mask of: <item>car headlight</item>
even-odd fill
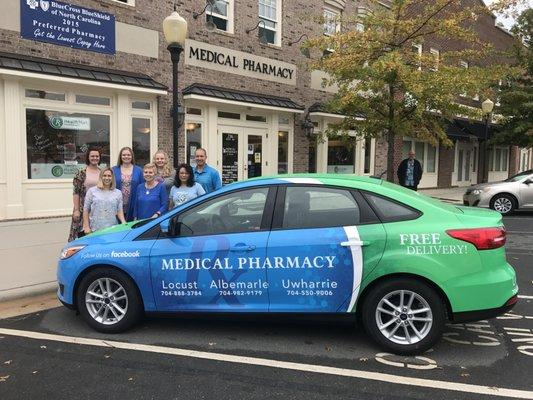
[[[480,189],[475,189],[470,192],[475,195],[480,195],[482,192],[482,190]]]
[[[86,247],[85,245],[81,245],[79,246],[74,246],[63,249],[62,253],[61,251],[60,259],[62,260],[67,259],[71,257],[77,253],[81,250]]]

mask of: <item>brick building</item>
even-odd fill
[[[159,147],[172,154],[171,84],[172,68],[161,27],[163,21],[173,10],[172,0],[71,0],[67,3],[47,0],[4,0],[0,21],[0,200],[0,220],[66,214],[71,212],[72,177],[78,167],[83,166],[83,152],[90,144],[104,148],[104,163],[114,165],[120,148],[132,145],[139,165],[145,163]],[[255,176],[291,172],[324,172],[369,175],[382,172],[385,167],[386,144],[380,140],[354,140],[352,147],[333,139],[319,140],[306,135],[301,122],[307,117],[314,121],[315,133],[325,131],[327,124],[343,117],[325,112],[320,105],[334,92],[334,88],[322,88],[323,72],[309,70],[307,56],[300,51],[300,39],[334,32],[341,28],[332,17],[342,13],[358,13],[357,2],[332,0],[308,0],[220,0],[198,17],[205,3],[191,0],[179,1],[178,11],[189,23],[188,37],[179,67],[179,87],[186,112],[180,136],[180,161],[193,162],[194,149],[200,146],[207,149],[209,163],[220,171],[226,183]],[[413,147],[424,162],[425,174],[422,187],[443,187],[475,183],[479,127],[460,120],[450,133],[455,141],[455,149],[433,148],[427,144],[406,139],[397,141],[398,164],[408,147]],[[518,150],[493,149],[493,180],[505,176],[518,168]],[[480,22],[480,31],[506,46],[510,39],[508,34],[495,26],[492,17]],[[332,22],[324,25],[310,22],[312,13],[328,16]]]

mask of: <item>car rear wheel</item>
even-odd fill
[[[494,210],[499,212],[503,215],[507,215],[512,213],[516,208],[516,200],[512,196],[504,194],[500,194],[502,195],[497,195],[493,197],[490,203],[490,207]]]
[[[77,295],[77,304],[79,312],[87,323],[95,330],[106,333],[116,333],[124,331],[130,328],[140,320],[142,313],[142,306],[136,286],[130,278],[122,272],[112,268],[98,268],[89,272],[81,281]]]
[[[432,347],[441,337],[446,319],[446,310],[442,300],[433,288],[419,281],[408,279],[387,280],[373,288],[366,298],[362,311],[363,323],[368,333],[379,345],[395,354],[408,355],[420,353]]]

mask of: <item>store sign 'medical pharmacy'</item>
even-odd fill
[[[30,39],[85,50],[108,54],[115,54],[115,15],[57,1],[47,0],[20,0],[21,10],[21,38]]]
[[[185,64],[200,67],[271,81],[292,85],[296,85],[296,66],[291,64],[276,60],[258,56],[248,53],[237,51],[192,40],[187,40],[185,46]]]

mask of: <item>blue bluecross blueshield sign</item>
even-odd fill
[[[90,51],[108,54],[115,54],[115,16],[111,14],[57,1],[47,0],[21,0],[21,38],[35,40]]]

